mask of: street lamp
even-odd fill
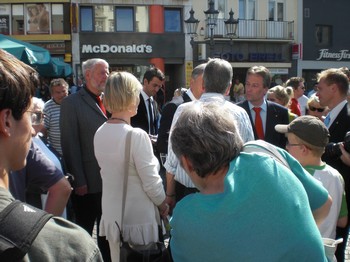
[[[230,12],[229,13],[229,19],[225,21],[224,20],[226,31],[226,35],[230,38],[230,42],[231,46],[233,44],[233,40],[232,39],[237,37],[236,30],[237,32],[237,28],[239,21],[239,19],[234,19],[233,17],[234,13],[231,8]]]
[[[186,25],[187,29],[187,34],[189,34],[191,38],[190,43],[193,49],[194,37],[198,36],[197,35],[197,31],[199,20],[194,18],[194,13],[195,13],[191,7],[190,14],[190,18],[184,21]]]
[[[212,56],[214,48],[215,43],[214,40],[214,29],[217,24],[218,14],[219,16],[219,10],[216,10],[214,7],[214,2],[215,1],[211,0],[209,2],[209,9],[206,11],[204,11],[205,17],[206,15],[207,26],[209,27],[210,31],[210,43],[209,41],[210,49],[210,56]]]

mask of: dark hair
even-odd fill
[[[290,86],[293,87],[294,91],[295,90],[299,87],[300,82],[305,82],[304,78],[300,77],[291,77],[291,78],[287,80],[286,85],[286,86]]]
[[[270,88],[271,82],[271,76],[270,72],[266,67],[262,66],[252,66],[254,67],[249,68],[247,72],[246,76],[251,75],[258,75],[262,77],[263,78],[263,82],[264,88]]]
[[[5,51],[0,48],[0,110],[7,109],[11,109],[13,117],[17,120],[20,120],[25,111],[27,110],[31,103],[31,99],[34,95],[35,89],[38,84],[38,76],[36,71],[31,67],[27,65],[20,61],[12,55]]]
[[[165,77],[162,71],[156,67],[150,67],[145,73],[143,77],[143,79],[142,83],[143,83],[145,79],[149,82],[155,77],[162,81],[166,78]]]

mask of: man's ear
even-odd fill
[[[1,134],[5,136],[10,136],[10,131],[12,124],[12,118],[13,120],[12,114],[10,109],[4,109],[0,110],[0,134]]]
[[[232,82],[228,87],[225,92],[225,96],[229,95],[232,84]]]

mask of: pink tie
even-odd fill
[[[257,134],[258,138],[262,140],[264,139],[264,133],[263,129],[262,120],[260,115],[261,109],[260,107],[254,107],[253,109],[255,112],[255,127]]]

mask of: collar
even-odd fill
[[[186,92],[186,93],[190,98],[192,101],[196,101],[197,100],[194,96],[191,90],[192,89],[188,89]]]
[[[319,166],[313,165],[308,165],[304,166],[304,169],[308,171],[311,175],[314,175],[315,171],[318,170],[322,170],[326,168],[326,164],[325,163],[321,163],[323,164]]]
[[[213,98],[216,99],[221,99],[225,100],[225,99],[223,94],[216,93],[206,92],[202,94],[199,100],[201,101],[212,100]]]
[[[346,99],[341,102],[329,112],[330,117],[331,121],[330,125],[331,125],[340,112],[346,104],[347,102],[347,100]]]
[[[101,95],[96,95],[89,90],[86,86],[85,84],[83,87],[88,94],[96,101],[97,101],[97,97],[100,97],[102,95],[103,97],[103,93],[99,94]]]
[[[145,102],[150,98],[152,97],[150,97],[142,90],[141,89],[141,94]]]
[[[262,110],[263,111],[267,112],[267,103],[265,99],[264,99],[262,104],[260,106]],[[255,107],[257,106],[251,105],[253,104],[249,101],[248,100],[248,104],[250,111],[253,110],[254,106]]]

